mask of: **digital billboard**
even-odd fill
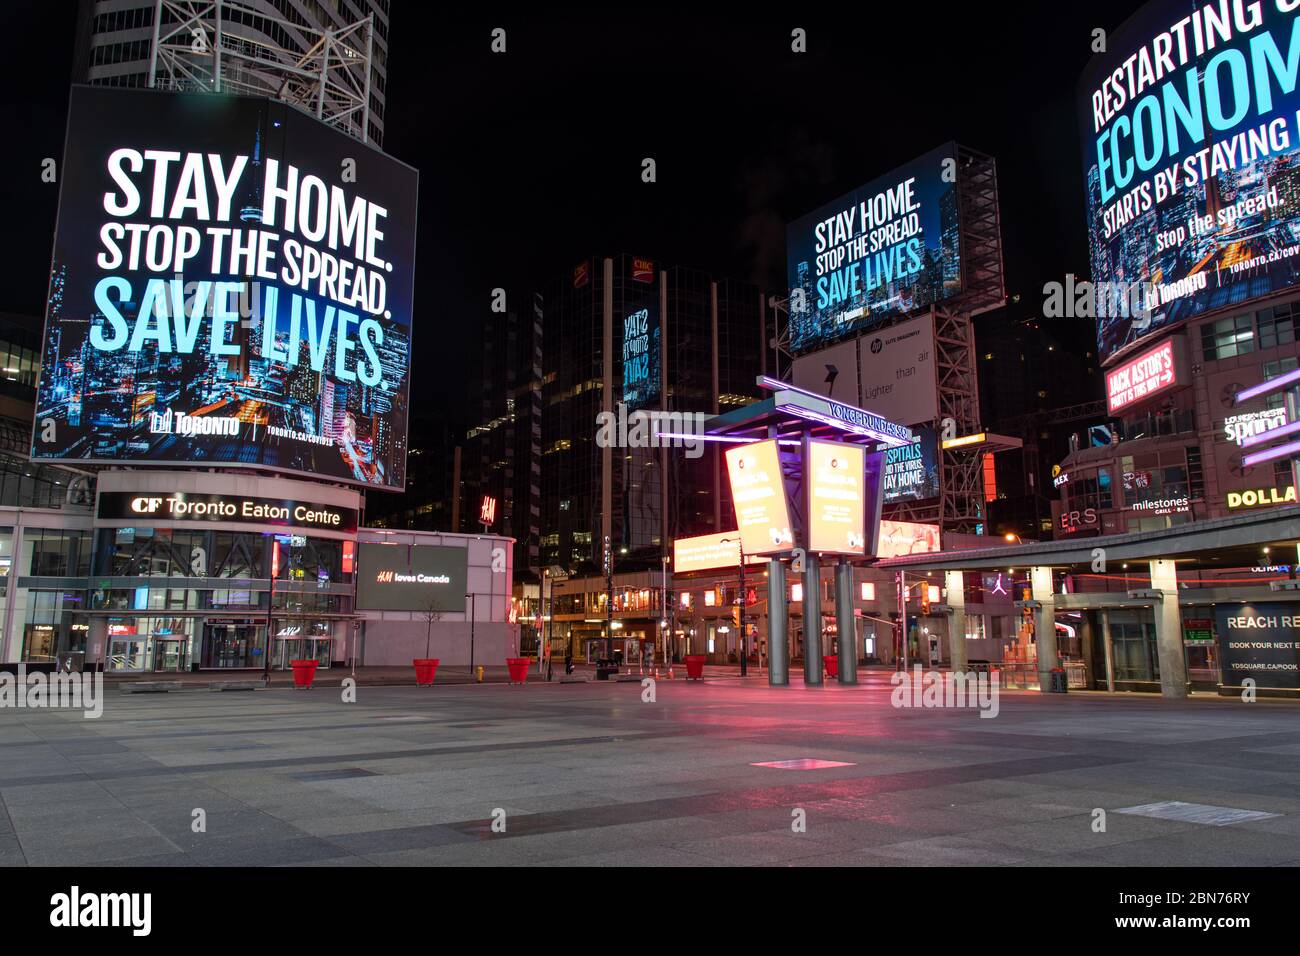
[[[466,603],[468,549],[448,546],[398,545],[362,542],[359,546],[356,577],[356,608],[360,610],[385,610],[427,612],[464,612]]]
[[[1294,0],[1260,0],[1250,3],[1215,0],[1154,0],[1107,37],[1106,52],[1095,56],[1080,81],[1079,113],[1093,284],[1108,294],[1098,297],[1098,343],[1102,361],[1147,335],[1208,311],[1267,295],[1297,284],[1300,262],[1300,92],[1296,89],[1300,28]]]
[[[636,410],[657,402],[660,393],[661,369],[660,327],[656,308],[649,305],[633,309],[623,319],[622,367],[623,371],[622,400],[629,410]]]
[[[791,298],[789,328],[792,351],[802,353],[960,293],[962,286],[956,177],[956,146],[949,143],[803,216],[787,227],[787,272]]]
[[[884,502],[888,504],[937,498],[939,493],[938,439],[935,429],[929,426],[912,426],[914,440],[906,445],[887,448],[884,453]]]
[[[861,446],[810,440],[807,445],[807,459],[805,463],[805,485],[807,489],[807,546],[812,551],[862,556],[866,553],[865,530],[865,448]]]
[[[415,170],[281,102],[247,97],[74,86],[71,98],[31,457],[96,462],[160,462],[273,469],[373,487],[405,487],[417,178]]]
[[[731,531],[673,540],[673,574],[682,574],[698,571],[737,567],[740,562],[740,550],[739,531]],[[746,563],[762,563],[763,557],[746,553]]]
[[[739,533],[746,554],[768,554],[788,551],[793,548],[793,537],[788,500],[784,484],[776,441],[768,440],[746,444],[728,449],[725,454],[729,480]]]
[[[876,557],[885,558],[940,551],[940,530],[938,525],[884,519],[880,523],[879,543]]]

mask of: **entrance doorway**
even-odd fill
[[[204,668],[223,669],[254,668],[262,666],[265,643],[266,624],[247,621],[206,621],[203,627],[203,645],[200,666]]]

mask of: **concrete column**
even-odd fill
[[[780,560],[774,557],[768,562],[768,654],[770,686],[787,686],[789,682],[789,659],[788,620],[784,566]]]
[[[1100,624],[1102,632],[1105,669],[1106,690],[1113,693],[1115,689],[1113,646],[1107,610],[1103,609],[1100,612]]]
[[[950,666],[953,672],[963,672],[967,671],[966,626],[966,615],[964,595],[964,576],[962,571],[945,571],[946,603],[952,610],[949,619]]]
[[[838,680],[840,684],[857,684],[857,672],[858,643],[853,604],[853,567],[842,557],[836,568],[835,587],[838,640],[837,662],[838,666]]]
[[[820,686],[823,681],[823,671],[821,631],[821,607],[820,568],[817,556],[809,551],[806,555],[803,582],[804,671],[805,684]]]
[[[1080,619],[1079,629],[1085,672],[1086,686],[1090,689],[1095,689],[1097,685],[1094,664],[1094,658],[1097,648],[1093,613],[1085,611]]]
[[[1151,587],[1160,592],[1163,599],[1153,605],[1162,697],[1179,699],[1188,697],[1186,662],[1183,647],[1183,640],[1175,562],[1164,560],[1150,561]]]
[[[1035,616],[1035,635],[1037,650],[1037,668],[1041,692],[1051,692],[1051,671],[1059,665],[1056,640],[1054,608],[1054,593],[1052,587],[1052,569],[1048,567],[1032,567],[1030,573],[1032,599],[1040,604]]]

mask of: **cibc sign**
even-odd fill
[[[1106,373],[1106,388],[1109,413],[1113,414],[1137,405],[1186,381],[1183,338],[1172,337],[1118,365]]]
[[[180,492],[100,492],[97,508],[97,518],[106,521],[147,520],[203,523],[241,523],[347,532],[356,532],[358,517],[356,509],[318,503],[256,497]]]

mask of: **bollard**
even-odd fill
[[[478,683],[482,683],[484,680],[485,669],[481,664],[475,667],[475,678]]]

